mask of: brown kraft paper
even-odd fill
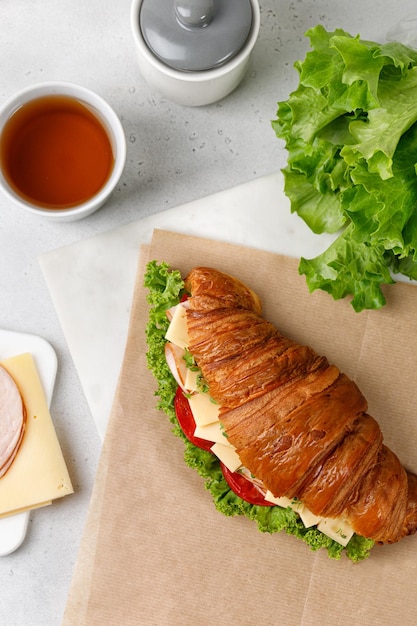
[[[374,548],[367,560],[355,565],[345,557],[338,561],[330,559],[324,549],[313,553],[305,543],[283,533],[270,535],[259,532],[254,522],[242,517],[228,518],[217,512],[202,479],[183,462],[183,442],[172,434],[168,417],[155,410],[155,382],[146,367],[144,332],[148,309],[142,280],[147,259],[164,260],[185,274],[196,265],[211,266],[235,275],[254,289],[263,301],[265,317],[291,338],[310,345],[355,380],[369,401],[369,412],[380,422],[386,444],[394,450],[407,468],[417,473],[416,373],[417,369],[417,288],[410,284],[399,283],[386,288],[387,305],[379,311],[354,312],[348,300],[336,301],[323,292],[308,293],[304,278],[297,275],[298,260],[254,249],[156,230],[150,246],[141,248],[128,337],[125,354],[64,618],[63,626],[212,626],[251,626],[264,623],[291,626],[414,625],[416,621],[417,536],[406,538],[395,545]]]

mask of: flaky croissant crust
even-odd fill
[[[190,295],[187,311],[187,324],[190,341],[189,348],[209,385],[211,397],[221,405],[220,417],[229,441],[234,445],[244,465],[276,496],[298,497],[315,515],[327,517],[346,517],[356,533],[380,543],[392,543],[417,531],[417,477],[404,469],[396,455],[384,445],[381,430],[375,419],[367,414],[367,402],[355,383],[311,348],[299,345],[283,336],[274,326],[262,317],[260,298],[238,279],[210,268],[199,267],[192,270],[184,283]]]

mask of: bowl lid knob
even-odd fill
[[[214,0],[175,0],[174,4],[176,17],[180,25],[186,28],[195,27],[205,27],[209,25],[213,18],[214,12]]]
[[[235,57],[244,46],[250,34],[253,21],[252,0],[143,0],[140,5],[139,18],[139,26],[146,44],[152,53],[161,61],[173,69],[187,72],[208,70],[220,67]]]

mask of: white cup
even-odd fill
[[[92,197],[73,206],[66,208],[47,208],[34,203],[23,196],[9,183],[4,173],[0,161],[0,188],[7,197],[18,207],[37,215],[59,222],[67,222],[83,218],[95,212],[108,200],[120,178],[126,161],[126,139],[122,125],[117,115],[107,102],[97,94],[85,87],[67,82],[57,81],[36,84],[20,91],[7,100],[0,108],[0,140],[5,125],[13,114],[25,105],[33,100],[49,96],[66,96],[76,100],[88,108],[102,125],[110,141],[113,154],[113,163],[111,171],[104,184]]]

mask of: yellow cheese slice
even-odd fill
[[[312,513],[308,508],[303,505],[298,509],[295,509],[299,514],[302,521],[305,527],[308,528],[317,525],[324,519]]]
[[[273,496],[273,494],[267,489],[265,496],[265,500],[270,503],[275,504],[283,508],[290,508],[298,512],[302,505],[300,501],[293,500],[285,496],[277,497]]]
[[[197,393],[189,396],[189,402],[192,413],[197,426],[203,426],[219,421],[219,406],[211,401],[209,395],[202,393]]]
[[[309,512],[299,500],[295,499],[291,499],[285,496],[275,497],[268,489],[265,495],[265,500],[271,504],[275,504],[283,508],[290,508],[300,514],[304,511]],[[308,526],[303,522],[306,527]],[[317,520],[315,523],[317,524]]]
[[[28,352],[5,360],[1,363],[14,379],[21,392],[27,412],[26,430],[20,448],[12,465],[8,471],[0,480],[0,516],[38,507],[73,492],[72,485],[57,437],[33,357]]]
[[[286,508],[291,507],[292,501],[288,498],[284,496],[280,497],[275,497],[268,489],[265,495],[265,500],[273,504],[275,504],[282,507],[282,508]]]
[[[306,528],[317,525],[322,519],[322,518],[315,515],[299,500],[295,499],[291,499],[285,496],[279,497],[274,497],[270,491],[268,490],[265,495],[265,500],[272,503],[285,508],[289,507],[298,513],[303,523]]]
[[[192,392],[198,392],[197,379],[199,371],[197,370],[192,370],[188,368],[187,368],[184,382],[184,386],[187,391]]]
[[[52,505],[52,501],[46,501],[48,502],[43,502],[39,503],[35,506],[23,507],[20,509],[15,510],[11,513],[14,515],[22,513],[46,506]],[[0,519],[2,519],[11,515],[10,511],[9,513],[0,514]]]
[[[216,442],[221,444],[230,446],[231,445],[228,441],[221,423],[218,421],[213,423],[202,426],[197,426],[194,432],[194,435],[200,438],[214,443]]]
[[[334,519],[326,518],[319,523],[317,527],[320,531],[335,541],[345,547],[355,532],[347,521],[340,518]]]
[[[222,461],[231,472],[235,472],[242,464],[240,458],[237,453],[234,447],[229,444],[225,445],[220,443],[215,443],[211,448],[211,450],[217,457],[220,461]]]
[[[184,307],[180,304],[178,304],[175,309],[174,314],[168,328],[166,333],[165,338],[172,343],[182,348],[187,348],[189,341],[188,332],[186,320],[186,311]]]

